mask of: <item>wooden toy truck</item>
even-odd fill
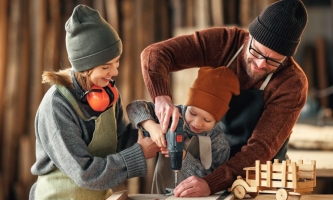
[[[283,161],[279,163],[278,159],[275,159],[273,165],[271,161],[267,161],[266,164],[260,164],[259,159],[255,163],[255,167],[247,167],[243,169],[246,170],[246,176],[245,180],[240,176],[237,177],[229,191],[233,191],[236,198],[243,199],[247,193],[253,198],[255,198],[259,194],[259,190],[265,192],[272,193],[276,193],[276,200],[287,200],[289,195],[299,195],[307,193],[311,193],[316,185],[316,162],[312,160],[310,164],[303,164],[303,160],[299,160],[297,164],[289,160]]]

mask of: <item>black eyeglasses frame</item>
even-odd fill
[[[264,55],[257,50],[252,47],[252,42],[253,38],[252,36],[249,44],[249,49],[248,49],[250,54],[256,58],[259,59],[265,59],[266,63],[271,66],[274,67],[278,68],[279,67],[284,65],[284,61],[282,62],[277,61]],[[258,55],[256,55],[254,55],[251,51],[252,50],[257,53]],[[278,65],[276,65],[272,63],[276,63]],[[257,56],[260,55],[260,56],[261,57]]]

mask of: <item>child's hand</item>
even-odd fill
[[[166,147],[166,144],[165,135],[162,131],[161,126],[152,120],[147,120],[143,122],[142,121],[141,125],[144,129],[148,131],[150,135],[150,138],[155,142],[158,147]]]
[[[167,147],[161,147],[160,150],[163,155],[167,158],[169,157]]]
[[[161,153],[167,158],[169,158],[167,147],[164,147],[160,148]],[[187,152],[184,148],[183,151],[182,161],[183,160],[184,160],[187,154]]]

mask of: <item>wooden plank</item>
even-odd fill
[[[28,131],[26,121],[27,123],[26,117],[28,114],[28,102],[26,97],[29,95],[28,90],[29,86],[30,62],[31,49],[30,48],[30,34],[28,25],[29,23],[29,12],[27,8],[29,4],[28,1],[21,1],[20,4],[21,19],[20,21],[21,43],[19,44],[20,52],[18,56],[20,65],[17,72],[20,76],[16,79],[17,83],[16,87],[22,89],[17,95],[18,100],[16,101],[17,105],[17,111],[19,111],[21,115],[16,115],[14,119],[17,133],[17,137],[15,141],[18,153],[15,160],[15,164],[17,165],[17,170],[16,172],[12,169],[15,179],[16,179],[14,183],[15,193],[18,199],[28,199],[29,195],[30,185],[31,187],[29,180],[31,176],[30,169],[32,162],[25,162],[25,168],[23,171],[20,167],[19,161],[22,156],[33,161],[33,158],[31,152],[27,151],[19,152],[21,137],[27,137],[29,133]],[[18,178],[18,173],[24,173],[24,180]],[[27,155],[22,155],[23,152]],[[30,145],[28,142],[26,145]]]
[[[196,15],[194,16],[195,18],[195,23],[196,27],[201,28],[205,28],[211,25],[208,13],[210,13],[209,8],[209,1],[203,0],[195,0],[195,11]]]
[[[0,42],[1,40],[0,50],[0,97],[4,97],[5,79],[6,70],[7,56],[7,48],[8,48],[7,44],[7,40],[8,32],[7,34],[8,26],[8,17],[7,13],[8,7],[8,0],[3,0],[1,1],[0,2]],[[0,98],[0,127],[3,127],[3,117],[4,107],[3,98]],[[0,130],[0,140],[2,140],[2,130]],[[1,149],[0,148],[0,153],[1,153]],[[1,154],[0,155],[0,160],[1,158]]]
[[[261,173],[260,175],[261,167],[261,165],[259,160],[256,160],[255,163],[256,171],[255,169],[256,173],[256,186],[261,186],[260,184],[261,176],[260,178]]]
[[[0,199],[2,200],[6,199],[4,197],[3,185],[3,181],[4,181],[2,177],[2,173],[0,171]]]
[[[93,1],[92,4],[92,8],[96,10],[100,13],[101,17],[105,19],[106,20],[107,20],[106,16],[106,12],[105,10],[107,9],[104,1]]]
[[[136,30],[136,34],[132,37],[137,46],[133,52],[131,66],[135,66],[136,64],[141,62],[140,55],[143,49],[147,46],[152,43],[154,39],[162,40],[166,37],[165,34],[170,32],[170,27],[165,24],[169,24],[168,19],[166,8],[167,8],[166,1],[164,0],[160,0],[159,2],[148,0],[142,0],[138,1],[135,1],[135,18]],[[139,180],[141,185],[140,192],[143,193],[150,193],[153,180],[155,166],[156,162],[156,157],[151,159],[147,160],[147,175]],[[142,76],[133,75],[132,80],[130,88],[132,88],[132,97],[131,101],[135,99],[141,99],[145,98],[145,92],[147,91],[144,84]],[[132,67],[132,74],[142,74],[141,69],[138,65],[138,67]]]
[[[33,164],[33,162],[35,159],[35,155],[32,153],[34,148],[31,144],[30,141],[29,137],[26,135],[20,137],[19,144],[19,149],[18,170],[17,175],[18,173],[18,183],[16,184],[18,191],[15,193],[20,193],[20,198],[17,199],[28,199],[31,185],[31,179],[32,173],[31,175],[30,169]]]
[[[2,160],[7,161],[1,163],[1,168],[3,171],[3,180],[4,198],[8,200],[13,192],[13,186],[17,169],[17,139],[19,136],[19,128],[17,123],[16,118],[20,116],[16,115],[21,112],[18,109],[18,103],[12,103],[19,101],[18,96],[17,88],[20,88],[18,83],[20,77],[16,74],[21,74],[20,69],[21,42],[22,44],[21,35],[22,31],[21,26],[23,26],[21,19],[23,18],[22,14],[21,5],[22,2],[19,0],[12,0],[10,6],[11,13],[10,11],[8,30],[8,61],[6,73],[5,77],[5,86],[6,84],[5,93],[6,93],[4,101],[5,106],[4,113],[7,118],[4,118],[3,133],[2,156]]]
[[[267,179],[266,177],[267,181],[267,187],[270,187],[271,186],[272,176],[272,168],[271,170],[272,166],[272,162],[270,161],[265,162],[267,163],[267,169],[266,167],[267,171]]]
[[[30,7],[32,13],[38,13],[38,15],[32,15],[30,20],[35,22],[30,24],[31,36],[32,41],[31,43],[31,47],[34,51],[34,53],[31,57],[30,75],[29,92],[28,101],[30,102],[29,109],[28,123],[29,125],[29,133],[31,137],[35,137],[34,123],[35,115],[39,105],[44,93],[44,86],[41,84],[42,80],[41,76],[44,69],[43,67],[44,63],[44,47],[45,43],[46,23],[46,13],[47,9],[46,4],[47,2],[43,0],[36,0],[31,2],[31,9]]]
[[[286,179],[286,172],[287,166],[286,165],[286,161],[282,161],[282,174],[281,183],[281,187],[285,187],[286,185],[287,180]]]
[[[118,88],[122,95],[123,105],[127,105],[131,101],[132,97],[131,89],[131,85],[124,82],[117,81],[120,80],[131,80],[132,75],[131,70],[133,66],[131,61],[132,59],[134,49],[133,46],[133,41],[134,41],[132,33],[136,31],[134,24],[134,0],[125,0],[121,2],[121,11],[123,14],[123,19],[121,24],[123,32],[121,38],[123,42],[123,53],[121,57],[120,65],[121,67],[121,71],[117,77],[115,77],[116,83]],[[129,193],[133,193],[130,190]]]
[[[194,27],[195,25],[195,4],[194,0],[185,0],[185,4],[184,9],[185,9],[184,13],[185,11],[185,15],[184,18],[185,16],[184,24],[185,22],[184,26],[187,27]]]
[[[298,179],[299,174],[297,172],[296,164],[294,161],[292,165],[293,170],[292,177],[293,188],[298,188],[298,181],[297,183]]]
[[[272,180],[271,185],[272,188],[278,188],[282,187],[281,185],[283,184],[281,183],[283,182],[279,181]],[[285,188],[293,188],[293,186],[292,182],[285,182],[285,186],[282,186]],[[265,186],[267,185],[267,181],[265,180],[261,180],[260,183],[261,186]]]
[[[298,165],[300,171],[314,171],[315,170],[315,166],[311,164],[300,164],[302,165]]]
[[[327,68],[326,55],[326,41],[324,37],[322,36],[318,36],[316,40],[316,48],[317,52],[316,56],[317,60],[316,69],[317,69],[317,73],[318,87],[317,85],[318,90],[322,90],[327,88],[328,86],[328,82],[327,71],[326,66]],[[319,100],[321,109],[322,108],[328,108],[329,106],[329,99],[326,95],[325,97],[321,97]]]
[[[240,0],[240,9],[239,16],[240,26],[243,27],[248,27],[249,23],[250,25],[251,19],[253,17],[250,17],[251,11],[252,0]]]
[[[182,12],[183,14],[183,6],[182,1],[178,0],[171,0],[171,4],[173,12],[173,20],[172,25],[173,23],[174,27],[172,27],[173,30],[183,27],[184,23],[183,25],[184,18]]]
[[[49,0],[48,7],[49,13],[49,17],[50,15],[47,25],[46,23],[45,35],[45,39],[47,42],[47,48],[45,48],[43,56],[43,71],[58,71],[60,67],[59,61],[60,59],[60,54],[59,50],[61,46],[60,37],[61,35],[60,30],[61,25],[60,18],[61,20],[60,13],[60,4],[58,0]],[[43,84],[42,86],[43,90],[43,94],[51,87],[47,84]],[[42,96],[39,97],[42,98]]]
[[[224,15],[223,8],[223,4],[222,0],[211,0],[211,8],[212,22],[212,26],[216,27],[223,26],[224,24],[224,18],[223,13]]]
[[[316,160],[311,160],[311,162],[315,167],[316,170]],[[316,171],[315,169],[314,173],[314,177],[316,177],[317,176]],[[316,178],[314,178],[314,186],[316,186]]]
[[[236,10],[237,10],[236,3],[236,1],[231,1],[227,0],[229,1],[224,0],[223,2],[225,6],[226,7],[228,12],[226,14],[227,20],[226,18],[227,22],[225,23],[232,24],[237,24],[237,19],[236,12],[232,12]]]
[[[118,18],[119,12],[119,7],[117,1],[118,0],[105,0],[106,15],[106,19],[113,28],[119,33],[120,29],[118,21],[119,21],[119,16]]]
[[[314,186],[314,181],[307,181],[303,182],[299,181],[297,184],[297,188],[301,188],[299,189],[306,188],[313,188]]]
[[[312,95],[311,90],[312,92],[315,88],[315,78],[314,67],[312,66],[315,66],[315,50],[313,46],[314,45],[307,44],[303,49],[304,53],[303,60],[301,65],[303,70],[307,77],[308,81],[308,86],[310,93],[308,94]]]
[[[270,178],[273,180],[273,179],[278,180],[276,179],[281,180],[282,176],[282,173],[281,172],[277,173],[275,172],[271,172]],[[292,174],[290,173],[289,172],[286,176],[286,180],[288,181],[292,181]],[[268,176],[267,173],[262,173],[262,177],[263,179],[267,179]]]
[[[297,173],[298,177],[298,178],[307,179],[315,179],[316,178],[315,173],[316,172],[301,172],[303,171]]]

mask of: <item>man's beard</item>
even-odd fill
[[[251,64],[252,62],[252,65],[256,65],[256,63],[251,59],[246,57],[246,52],[244,55],[244,58],[246,62],[246,69],[247,73],[252,79],[259,80],[265,77],[269,74],[273,72],[275,70],[269,71],[269,70],[264,68],[265,73],[261,74],[258,73],[253,71],[253,67],[252,69]]]

